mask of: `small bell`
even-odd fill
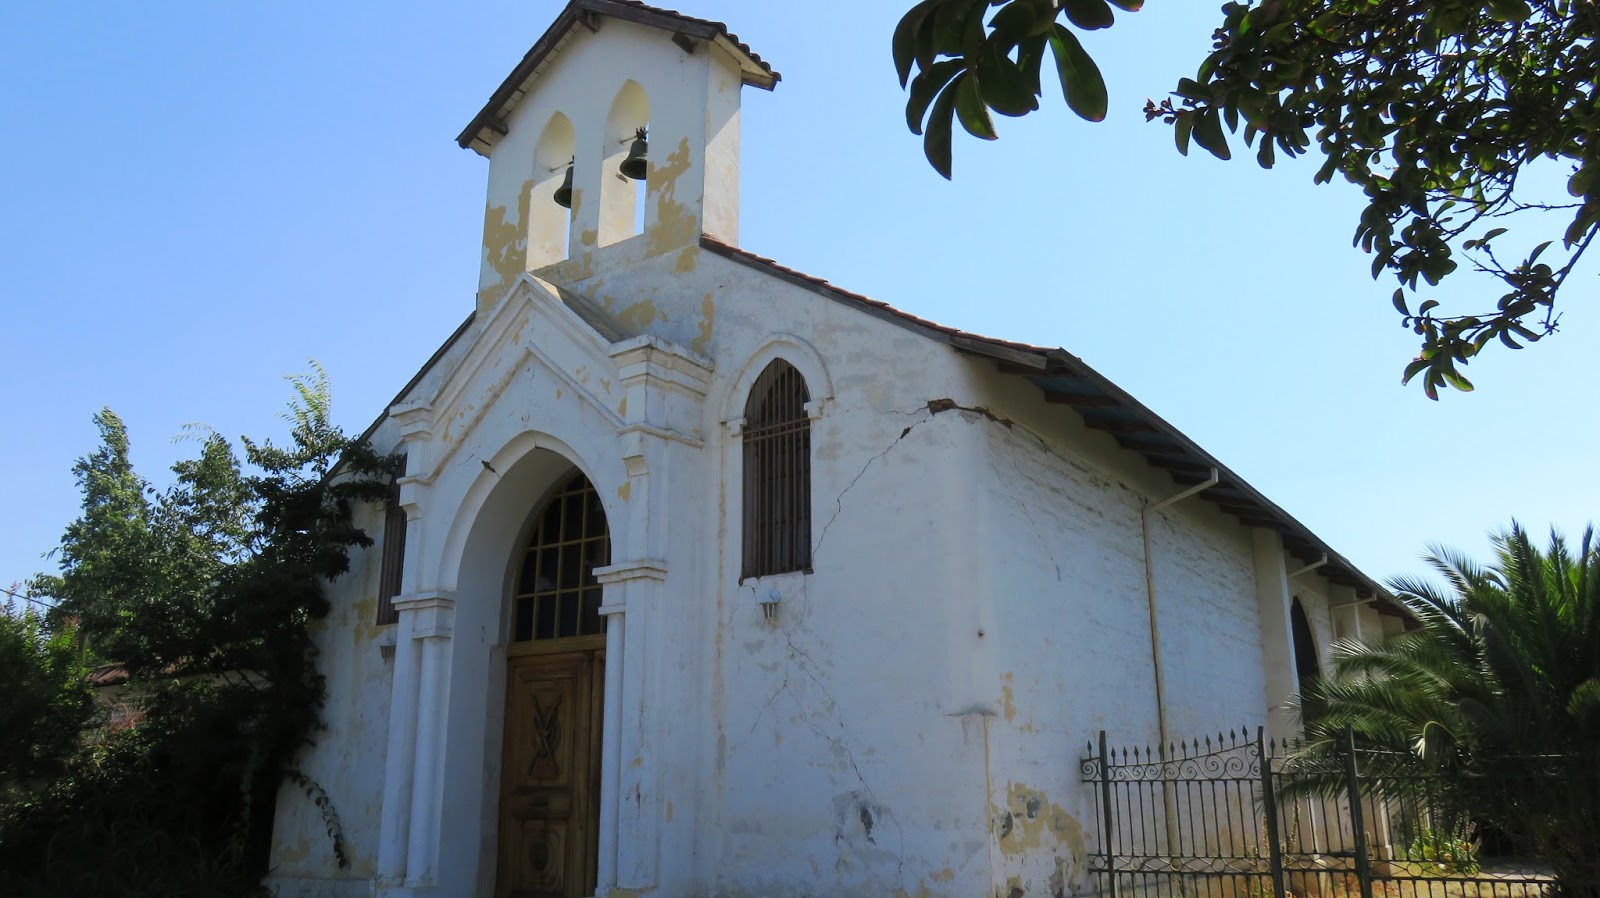
[[[574,177],[573,164],[569,162],[563,181],[553,194],[553,198],[556,204],[569,210],[572,206],[573,182]]]
[[[648,146],[645,128],[639,128],[636,133],[636,137],[632,143],[627,158],[620,164],[619,171],[622,176],[635,180],[646,180],[648,167]]]

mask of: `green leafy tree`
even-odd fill
[[[93,713],[93,699],[71,623],[48,625],[43,614],[10,600],[0,606],[0,684],[0,733],[8,734],[0,742],[0,802],[23,791],[39,780],[60,774],[66,760],[76,751],[83,729]]]
[[[1420,579],[1397,579],[1390,584],[1418,624],[1415,630],[1372,645],[1351,639],[1334,644],[1332,676],[1321,678],[1300,698],[1308,743],[1303,756],[1310,760],[1340,756],[1348,726],[1360,747],[1381,750],[1406,772],[1426,771],[1442,786],[1450,803],[1477,820],[1494,825],[1553,864],[1569,895],[1600,895],[1600,548],[1587,531],[1576,553],[1556,534],[1542,553],[1520,527],[1496,537],[1497,563],[1485,567],[1456,552],[1435,549],[1428,560],[1448,588]]]
[[[198,455],[173,466],[173,486],[158,492],[131,468],[126,428],[108,409],[96,416],[103,445],[74,468],[84,495],[82,515],[63,534],[60,575],[36,578],[34,588],[56,598],[55,619],[77,619],[80,632],[99,655],[125,664],[143,717],[137,726],[107,737],[67,760],[65,775],[27,799],[0,809],[0,894],[228,895],[248,893],[264,871],[274,800],[284,782],[300,785],[325,813],[333,852],[344,861],[336,813],[319,787],[294,768],[295,755],[314,737],[325,690],[309,628],[330,610],[325,586],[348,569],[348,551],[372,542],[351,520],[356,503],[383,499],[390,462],[333,426],[327,379],[319,367],[311,376],[293,378],[287,444],[244,439],[242,459],[220,434],[197,428]]]
[[[1421,338],[1421,352],[1404,370],[1403,382],[1418,377],[1427,396],[1437,399],[1439,388],[1473,389],[1461,369],[1491,342],[1516,349],[1557,331],[1557,295],[1600,229],[1600,98],[1594,93],[1600,58],[1594,51],[1600,12],[1590,0],[1266,0],[1225,3],[1211,54],[1160,103],[1146,101],[1145,116],[1171,124],[1180,153],[1195,144],[1226,160],[1240,140],[1264,167],[1315,148],[1324,156],[1317,183],[1339,176],[1363,189],[1368,202],[1355,229],[1354,243],[1373,256],[1373,278],[1387,273],[1399,282],[1392,301],[1403,322]],[[1040,108],[1042,59],[1052,55],[1067,104],[1079,115],[1094,122],[1105,116],[1108,89],[1074,32],[1111,27],[1115,8],[1137,11],[1141,0],[923,0],[908,11],[896,29],[892,50],[903,87],[908,85],[907,118],[935,169],[950,178],[953,121],[982,140],[997,138],[991,113],[1020,116]],[[1419,300],[1419,282],[1433,288],[1463,264],[1497,282],[1497,294],[1475,309],[1445,312],[1437,299]],[[1544,161],[1565,180],[1565,192],[1548,190],[1535,169]],[[1531,224],[1527,251],[1507,250],[1518,222]]]

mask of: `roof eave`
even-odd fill
[[[560,48],[574,28],[582,25],[592,31],[598,31],[597,16],[610,16],[697,40],[714,43],[730,55],[739,65],[743,84],[771,91],[782,76],[732,38],[725,28],[715,23],[676,15],[616,0],[574,0],[568,4],[491,96],[483,107],[455,139],[459,147],[487,155],[499,138],[507,133],[506,120],[521,98],[529,81],[538,75],[540,66]]]

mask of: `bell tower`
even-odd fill
[[[478,301],[480,311],[495,305],[524,270],[572,287],[600,273],[694,244],[703,234],[731,244],[738,242],[739,114],[742,85],[771,90],[781,76],[721,24],[626,0],[572,0],[458,137],[458,144],[490,159]]]

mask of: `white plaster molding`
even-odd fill
[[[830,400],[822,399],[814,399],[804,404],[803,408],[806,412],[809,421],[815,422],[821,419],[827,406],[831,404]],[[736,439],[741,439],[748,422],[746,417],[740,416],[723,422],[730,436]]]
[[[604,585],[625,583],[637,580],[649,580],[664,582],[667,575],[667,562],[661,559],[640,559],[632,561],[622,562],[594,569],[593,572],[598,582]]]
[[[409,475],[398,478],[395,482],[399,488],[399,504],[406,512],[408,521],[420,520],[422,504],[434,479],[431,473],[427,476]]]
[[[434,420],[432,405],[427,401],[418,399],[399,402],[390,407],[388,414],[398,427],[402,440],[408,442],[417,439],[426,439],[431,437]]]
[[[683,394],[697,400],[703,399],[709,388],[713,371],[713,363],[703,356],[652,335],[645,334],[613,345],[609,353],[625,386],[640,385]]]
[[[631,429],[618,435],[623,437],[622,456],[626,475],[630,478],[636,478],[646,476],[650,473],[648,460],[645,454],[642,437],[644,432],[636,429]]]
[[[746,361],[734,379],[724,381],[728,393],[714,399],[723,408],[723,421],[731,426],[733,421],[742,419],[750,391],[759,375],[776,359],[783,359],[799,371],[805,382],[815,408],[808,404],[807,409],[814,421],[834,398],[834,388],[828,367],[821,353],[808,341],[794,334],[779,333],[771,335]]]
[[[448,638],[452,635],[455,601],[451,593],[444,591],[426,591],[420,593],[405,595],[396,598],[392,603],[398,613],[411,616],[411,634],[414,639]]]
[[[641,422],[637,422],[618,428],[618,436],[625,436],[636,433],[646,435],[673,442],[677,442],[696,449],[703,447],[704,441],[697,437],[675,430]]]
[[[599,393],[592,384],[617,379],[611,344],[566,305],[551,285],[524,272],[504,298],[485,317],[466,353],[436,391],[430,403],[435,421],[449,422],[453,437],[437,459],[432,459],[427,476],[436,476],[469,440],[464,439],[496,404],[492,401],[473,401],[501,395],[515,378],[526,376],[524,362],[531,357],[558,383],[588,404],[616,427],[625,422],[613,406],[621,394]],[[492,384],[480,382],[497,371]],[[464,409],[468,414],[456,420]]]

